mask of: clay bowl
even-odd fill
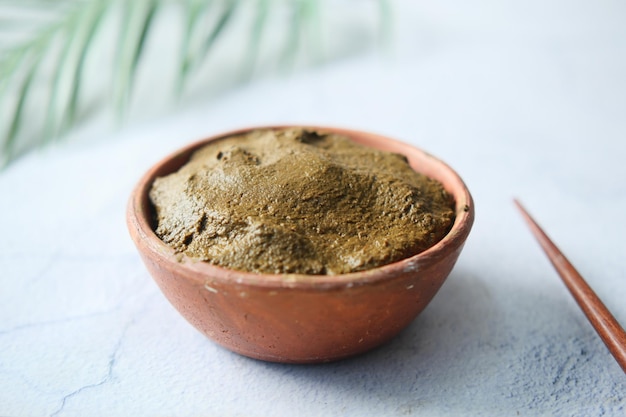
[[[414,169],[441,182],[454,197],[456,204],[456,219],[449,233],[434,246],[419,254],[392,264],[361,272],[331,276],[257,274],[225,269],[200,261],[195,261],[175,252],[161,241],[153,231],[153,210],[148,198],[148,192],[155,178],[178,170],[196,149],[210,141],[252,130],[244,129],[218,135],[188,146],[159,162],[144,175],[132,193],[127,210],[127,221],[130,233],[149,271],[166,297],[185,319],[213,341],[239,354],[267,361],[294,363],[311,363],[332,361],[365,352],[384,343],[400,332],[426,307],[452,270],[471,228],[474,217],[474,205],[470,194],[460,177],[444,163],[419,149],[380,135],[347,129],[312,127],[345,135],[364,145],[404,154]]]

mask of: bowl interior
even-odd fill
[[[220,279],[270,287],[295,287],[312,286],[318,288],[326,288],[371,282],[393,273],[395,269],[403,270],[434,262],[441,258],[450,246],[461,247],[472,226],[474,215],[474,208],[471,195],[460,177],[448,165],[424,151],[404,143],[376,134],[346,129],[310,126],[311,129],[342,134],[361,144],[378,149],[399,153],[405,155],[413,169],[441,182],[445,189],[454,197],[456,218],[451,229],[443,239],[425,251],[411,257],[373,269],[353,273],[338,275],[260,274],[229,270],[206,262],[196,261],[177,253],[158,238],[155,232],[155,219],[154,210],[148,196],[150,188],[156,178],[175,172],[189,160],[194,151],[211,141],[258,129],[283,128],[292,126],[271,126],[237,130],[196,142],[165,158],[146,173],[135,189],[129,205],[128,222],[135,228],[147,249],[178,264],[183,268],[189,268]]]

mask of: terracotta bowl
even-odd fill
[[[361,272],[331,276],[259,274],[230,270],[200,261],[195,261],[175,252],[158,238],[154,231],[152,206],[147,196],[154,178],[174,172],[187,162],[192,153],[207,142],[252,130],[244,129],[217,135],[186,147],[158,163],[145,174],[132,193],[127,210],[127,221],[130,233],[149,271],[166,297],[182,316],[210,339],[237,353],[262,360],[292,363],[311,363],[332,361],[367,351],[391,339],[409,324],[429,303],[453,268],[471,228],[474,217],[474,205],[470,194],[460,177],[447,165],[421,150],[377,134],[337,128],[311,127],[318,130],[335,132],[349,137],[356,142],[376,148],[404,154],[415,170],[440,181],[456,200],[456,219],[449,233],[433,247],[412,257],[384,266]]]

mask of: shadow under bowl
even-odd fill
[[[132,238],[148,270],[166,297],[185,319],[213,341],[237,353],[261,360],[290,363],[312,363],[333,361],[365,352],[386,342],[408,326],[433,298],[453,268],[473,224],[474,208],[472,197],[462,180],[449,166],[418,148],[376,134],[346,129],[308,126],[312,129],[344,135],[360,144],[405,155],[414,170],[439,181],[454,198],[456,218],[450,231],[444,238],[424,252],[391,264],[360,272],[338,275],[262,274],[232,270],[188,258],[165,244],[154,232],[153,211],[148,195],[155,178],[175,172],[188,161],[192,153],[210,141],[251,131],[255,128],[237,130],[214,136],[190,145],[167,157],[152,167],[141,179],[132,193],[127,210],[127,224]],[[283,128],[291,126],[274,126],[262,128]]]

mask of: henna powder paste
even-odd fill
[[[357,144],[343,136],[296,128],[281,130],[260,130],[211,142],[194,153],[190,161],[176,173],[156,179],[150,192],[150,198],[156,210],[157,234],[166,244],[190,257],[231,269],[262,273],[340,274],[364,270],[391,263],[424,251],[444,237],[451,227],[454,217],[454,201],[438,182],[414,171],[402,155],[380,151]]]

